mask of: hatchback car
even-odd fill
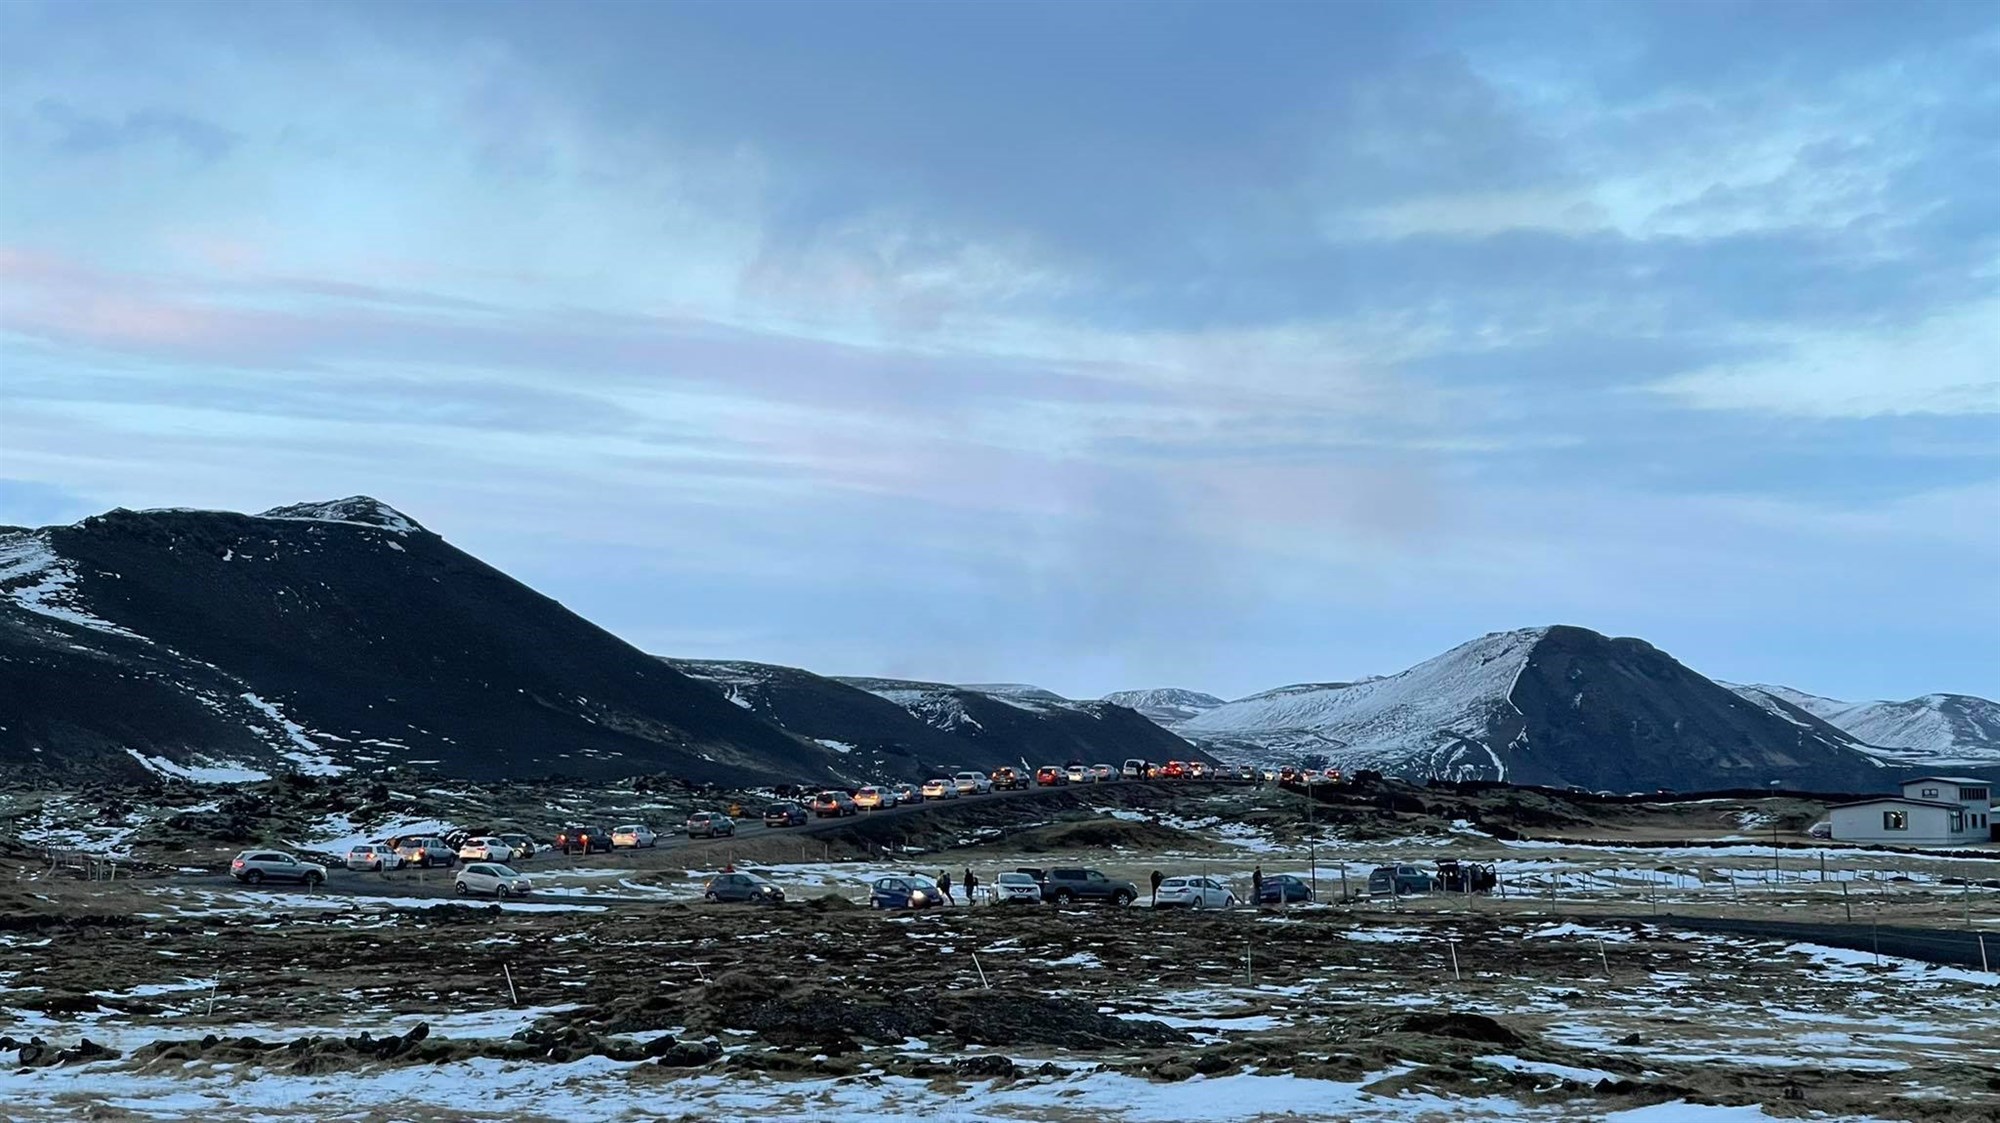
[[[1185,779],[1188,775],[1188,767],[1185,762],[1170,760],[1161,768],[1160,777],[1167,779]]]
[[[870,905],[877,909],[923,909],[943,904],[943,895],[935,884],[916,877],[891,876],[877,879],[871,886]]]
[[[939,800],[956,797],[958,793],[955,784],[951,780],[943,778],[934,778],[924,782],[921,788],[922,795],[928,800],[934,799]]]
[[[512,847],[498,837],[477,837],[467,839],[457,852],[457,856],[461,861],[504,862],[512,858]]]
[[[1368,878],[1368,890],[1371,895],[1384,895],[1399,896],[1407,894],[1428,893],[1433,890],[1434,880],[1430,873],[1415,865],[1400,864],[1393,866],[1385,866],[1374,869]]]
[[[1036,768],[1036,783],[1040,786],[1059,786],[1069,783],[1066,770],[1058,766],[1046,765]]]
[[[873,786],[865,786],[857,790],[853,798],[856,807],[861,810],[879,810],[894,804],[886,801],[883,790]]]
[[[996,901],[1002,904],[1038,904],[1043,900],[1040,886],[1032,875],[1019,872],[1004,872],[998,875],[994,890]]]
[[[777,828],[804,825],[809,817],[804,808],[794,803],[775,803],[766,807],[763,813],[763,823],[768,828]]]
[[[1271,904],[1309,902],[1314,900],[1314,890],[1307,881],[1294,875],[1282,874],[1264,878],[1258,898],[1259,904]]]
[[[1068,781],[1073,784],[1089,783],[1094,781],[1094,777],[1090,767],[1082,764],[1071,764],[1066,767],[1065,774]]]
[[[504,833],[493,836],[510,845],[511,853],[511,860],[517,861],[529,859],[536,853],[537,849],[531,837],[522,833]]]
[[[611,849],[628,848],[632,849],[657,847],[657,834],[644,824],[632,823],[614,827],[611,837]]]
[[[235,857],[230,864],[230,875],[238,881],[253,885],[268,881],[296,882],[310,887],[322,884],[326,879],[327,870],[324,866],[302,860],[290,855],[274,851],[245,851]]]
[[[531,890],[531,882],[525,877],[504,863],[469,863],[458,874],[454,882],[454,891],[460,895],[489,894],[497,898],[527,895]]]
[[[903,783],[895,787],[898,806],[920,803],[925,800],[919,785],[908,783]]]
[[[769,904],[783,903],[784,895],[780,887],[761,876],[747,873],[725,873],[711,879],[704,887],[704,899],[711,902]]]
[[[1157,908],[1187,908],[1194,909],[1234,907],[1239,900],[1228,886],[1213,878],[1202,876],[1180,876],[1165,879],[1160,885],[1155,902]]]
[[[689,838],[704,837],[711,838],[733,836],[735,832],[735,821],[726,815],[718,812],[695,812],[689,816],[685,825],[686,833]]]
[[[347,869],[377,872],[400,869],[403,863],[400,855],[392,848],[384,844],[362,844],[350,849],[344,859]]]
[[[1101,763],[1090,766],[1092,777],[1095,782],[1107,782],[1119,778],[1119,772],[1112,765]]]

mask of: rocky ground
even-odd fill
[[[401,873],[369,882],[371,895],[246,888],[141,863],[113,882],[65,878],[32,846],[0,844],[0,1116],[20,1120],[213,1118],[491,1120],[869,1117],[950,1120],[1262,1120],[1297,1115],[1362,1119],[1580,1119],[1736,1121],[1766,1117],[1967,1120],[2000,1117],[2000,976],[1759,937],[1688,932],[1651,919],[1651,910],[1773,916],[1832,915],[1855,900],[1898,917],[1993,926],[1996,892],[1978,887],[1993,861],[1842,853],[1823,882],[1807,854],[1780,854],[1790,878],[1751,881],[1774,857],[1737,837],[1741,822],[1717,819],[1707,848],[1615,848],[1493,837],[1452,809],[1347,808],[1359,824],[1304,823],[1296,797],[1267,791],[1192,793],[1133,788],[1113,798],[963,805],[938,814],[836,823],[825,837],[780,836],[536,865],[536,900],[497,906],[454,901],[436,878]],[[858,905],[872,873],[1084,863],[1142,882],[1149,869],[1212,873],[1246,888],[1249,869],[1310,873],[1315,859],[1324,904],[1283,910],[1170,913],[1148,909],[961,907],[918,915],[876,913]],[[1509,896],[1337,902],[1340,870],[1447,854],[1500,863]],[[701,880],[726,861],[767,872],[791,897],[778,909],[700,904]],[[302,800],[286,832],[329,813]]]

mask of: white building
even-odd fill
[[[1904,782],[1901,797],[1888,796],[1836,806],[1831,809],[1831,836],[1838,841],[1916,845],[1959,845],[1987,841],[1991,836],[1992,803],[1990,782],[1970,777],[1920,777]]]

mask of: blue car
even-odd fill
[[[1258,904],[1272,904],[1314,901],[1313,887],[1305,880],[1288,873],[1266,877],[1262,883],[1258,899]]]
[[[892,876],[877,879],[871,888],[870,903],[875,909],[922,909],[944,904],[944,896],[935,884],[921,878]]]

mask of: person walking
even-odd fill
[[[1252,878],[1253,892],[1252,896],[1253,906],[1261,907],[1262,901],[1262,892],[1264,877],[1260,863],[1253,870]]]
[[[943,895],[947,904],[956,904],[952,894],[952,880],[948,871],[941,871],[936,884]]]
[[[1152,898],[1152,904],[1157,907],[1157,897],[1159,889],[1164,879],[1162,872],[1156,869],[1150,874],[1150,882]]]
[[[969,866],[963,872],[962,884],[968,905],[976,903],[975,893],[980,882]]]

